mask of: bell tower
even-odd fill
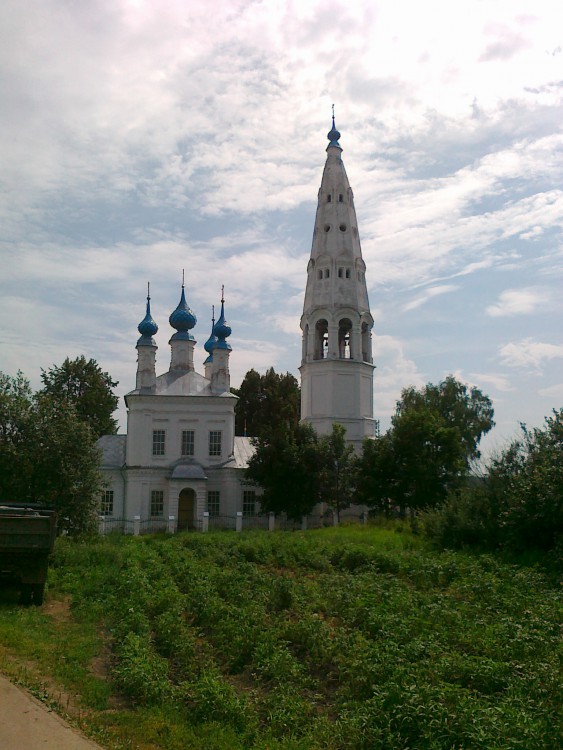
[[[303,334],[301,372],[301,419],[311,424],[320,435],[329,433],[335,421],[345,427],[347,440],[360,449],[363,439],[375,435],[375,421],[373,411],[373,364],[371,338],[373,319],[370,313],[365,274],[352,191],[341,156],[340,134],[336,128],[333,112],[326,162],[319,191],[311,253],[307,271],[307,281],[303,312],[300,324]]]

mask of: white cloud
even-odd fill
[[[505,290],[500,295],[497,304],[486,307],[486,313],[492,317],[499,317],[510,316],[533,313],[546,304],[548,300],[549,294],[545,289],[531,288]]]
[[[471,373],[470,376],[474,385],[482,390],[483,385],[490,385],[496,390],[502,392],[514,391],[514,387],[509,379],[505,376],[493,373]]]
[[[423,294],[404,306],[404,311],[411,311],[425,304],[430,300],[437,296],[455,291],[460,287],[453,285],[444,285],[431,287],[423,291]]]
[[[374,377],[374,402],[375,418],[383,421],[382,428],[386,428],[390,417],[394,414],[396,403],[399,399],[402,389],[411,386],[420,387],[424,385],[425,379],[418,370],[416,363],[405,354],[405,343],[391,336],[385,335],[379,335],[374,338],[374,361],[377,366]]]
[[[527,338],[517,342],[511,342],[501,347],[499,351],[502,364],[512,367],[521,367],[539,371],[544,363],[554,359],[563,358],[563,345],[554,344],[536,341],[530,338]]]
[[[557,384],[544,388],[539,389],[540,395],[545,396],[556,399],[557,403],[563,405],[563,383],[557,383]]]

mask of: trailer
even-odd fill
[[[45,585],[47,578],[49,555],[53,548],[56,536],[56,511],[30,506],[3,504],[0,508],[0,581],[6,580],[19,586],[22,603],[39,605],[43,603]]]

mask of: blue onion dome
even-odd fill
[[[141,338],[138,343],[142,345],[154,345],[152,338],[158,331],[158,326],[152,317],[150,307],[150,292],[147,293],[146,313],[145,317],[138,326],[138,330],[141,335]]]
[[[225,318],[224,311],[224,287],[222,288],[221,313],[219,318],[213,329],[213,334],[217,337],[217,341],[213,347],[213,349],[224,349],[231,350],[231,346],[224,340],[229,337],[232,331]]]
[[[332,123],[332,127],[327,136],[328,140],[330,141],[329,146],[336,146],[341,148],[338,142],[341,134],[336,128],[335,124],[334,105],[333,106]]]
[[[213,306],[211,334],[207,341],[205,342],[204,347],[209,356],[205,361],[204,364],[212,363],[213,359],[212,355],[213,349],[218,340],[214,332],[215,323],[214,310]]]
[[[174,338],[182,338],[193,339],[193,335],[189,334],[189,330],[195,326],[197,319],[195,315],[186,302],[185,296],[184,285],[182,284],[181,298],[177,307],[172,313],[169,318],[169,323],[178,333],[174,334]]]

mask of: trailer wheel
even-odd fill
[[[33,604],[40,607],[43,603],[44,597],[44,592],[45,584],[43,583],[41,584],[36,584],[32,585],[32,596]]]

